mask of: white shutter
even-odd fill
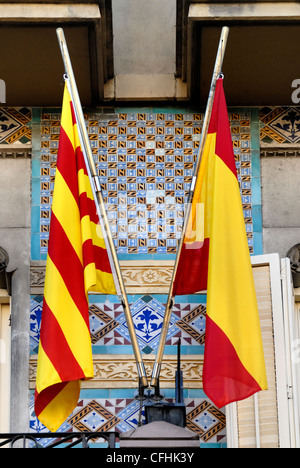
[[[300,448],[300,438],[299,423],[300,419],[299,404],[299,383],[300,343],[299,320],[299,316],[298,307],[295,301],[295,298],[289,259],[286,258],[281,260],[281,267],[283,303],[286,348],[287,380],[288,401],[291,443],[291,447],[296,448]]]
[[[268,382],[268,390],[262,391],[243,401],[229,405],[227,409],[227,431],[228,447],[249,448],[291,447],[291,442],[289,420],[287,385],[287,370],[285,352],[284,314],[283,309],[280,260],[277,254],[252,257],[252,264],[260,318]]]
[[[4,433],[9,432],[10,428],[9,420],[10,416],[10,343],[10,328],[9,324],[10,316],[10,308],[9,304],[5,304],[0,302],[0,432]]]

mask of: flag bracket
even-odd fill
[[[177,369],[175,373],[175,403],[167,403],[164,398],[160,393],[159,384],[159,377],[158,377],[156,386],[154,390],[154,396],[151,396],[155,403],[146,403],[145,410],[146,424],[155,421],[164,421],[178,426],[185,427],[186,425],[186,408],[183,397],[183,375],[181,369],[181,358],[180,354],[181,350],[181,341],[179,338],[177,345]]]
[[[196,182],[196,178],[195,174],[192,178],[191,185],[189,191],[189,198],[191,198],[191,195],[194,191]]]
[[[93,176],[93,179],[95,187],[95,191],[98,192],[96,191],[101,191],[101,188],[99,178],[98,176]]]

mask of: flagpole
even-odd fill
[[[187,228],[196,181],[202,157],[210,121],[217,80],[221,73],[222,67],[229,31],[229,27],[223,27],[221,32],[218,49],[216,57],[206,109],[204,117],[197,158],[188,198],[184,220],[182,234],[178,247],[173,271],[169,291],[161,333],[160,340],[152,372],[151,381],[151,386],[156,388],[158,391],[159,381],[159,376],[161,368],[166,340],[174,301],[173,290],[173,286],[175,279],[186,230]]]
[[[139,385],[140,389],[148,386],[147,377],[139,346],[133,321],[131,314],[122,274],[113,240],[102,194],[99,180],[93,156],[91,149],[80,100],[74,75],[63,30],[62,28],[58,28],[56,31],[69,86],[69,91],[72,99],[84,156],[88,165],[88,171],[95,196],[96,205],[99,217],[100,224],[104,229],[104,235],[108,245],[108,253],[112,261],[112,267],[116,284],[117,293],[121,301],[126,319],[137,367],[139,379]]]

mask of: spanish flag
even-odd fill
[[[51,431],[56,431],[77,405],[80,391],[80,381],[93,378],[93,364],[89,322],[88,291],[110,294],[116,294],[115,286],[107,250],[100,226],[95,203],[81,147],[72,101],[66,85],[65,86],[62,111],[60,136],[50,226],[50,233],[46,269],[45,284],[37,370],[35,400],[35,413],[39,420]]]
[[[242,206],[233,150],[230,128],[223,86],[223,78],[218,78],[211,117],[202,159],[195,186],[194,195],[173,287],[173,295],[187,294],[207,290],[207,310],[203,381],[203,387],[206,394],[219,409],[229,403],[244,399],[263,389],[267,389],[267,385],[263,350],[256,295],[244,221]]]

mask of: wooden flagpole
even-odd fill
[[[173,283],[174,283],[178,266],[179,260],[191,210],[191,205],[193,198],[196,181],[202,157],[210,121],[217,80],[221,73],[222,67],[229,31],[229,27],[223,27],[221,32],[217,54],[207,103],[200,140],[198,154],[190,189],[188,201],[186,208],[182,234],[178,248],[172,276],[166,308],[161,333],[160,340],[152,372],[151,382],[151,386],[156,388],[158,391],[159,382],[159,378],[163,357],[164,349],[168,331],[174,301],[173,290]]]
[[[91,184],[95,197],[96,205],[103,234],[106,242],[108,254],[110,258],[118,296],[119,296],[124,312],[126,319],[137,367],[139,379],[139,388],[142,389],[148,386],[147,377],[139,346],[126,292],[124,283],[116,251],[111,233],[110,227],[106,212],[98,176],[93,156],[91,149],[80,100],[68,50],[64,34],[62,28],[58,28],[56,31],[66,74],[66,79],[73,104],[75,113],[83,152],[86,162]]]

